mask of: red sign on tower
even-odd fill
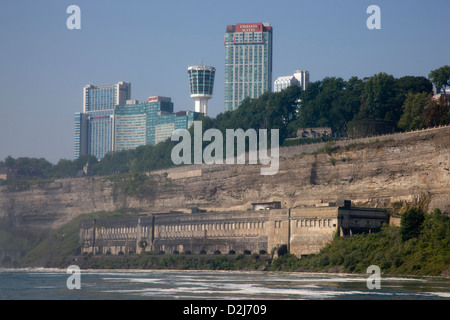
[[[261,23],[248,23],[244,24],[236,24],[236,27],[235,32],[241,32],[245,33],[254,32],[263,32],[263,24]]]

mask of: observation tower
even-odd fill
[[[203,113],[206,117],[207,111],[208,100],[212,98],[215,73],[215,68],[210,66],[198,65],[200,66],[192,66],[188,67],[188,71],[190,84],[190,93],[191,98],[195,100],[195,112]]]

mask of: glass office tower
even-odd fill
[[[171,137],[174,130],[179,129],[188,129],[201,114],[196,112],[184,111],[173,113],[173,104],[170,98],[166,97],[155,96],[149,98],[147,102],[141,103],[122,105],[116,106],[114,115],[115,121],[115,133],[114,150],[117,151],[133,149],[139,146],[146,145],[154,145]]]
[[[75,113],[74,130],[74,158],[77,159],[81,155],[88,155],[87,148],[88,127],[87,118],[87,114],[83,113]]]
[[[246,23],[246,24],[227,25],[224,44],[225,46],[225,111],[235,110],[245,97],[257,98],[266,91],[271,91],[272,81],[272,38],[273,30],[269,23]]]
[[[111,85],[86,85],[83,89],[83,113],[79,114],[75,114],[75,136],[74,157],[76,158],[81,155],[88,154],[96,156],[98,159],[102,159],[105,154],[113,150],[114,142],[114,110],[115,106],[124,104],[131,98],[131,84],[126,82],[121,82]],[[79,130],[80,123],[84,124],[83,130]],[[83,117],[83,123],[79,118]],[[85,146],[80,142],[86,142]]]
[[[116,105],[121,105],[125,104],[127,100],[131,99],[131,84],[126,82],[121,82],[111,85],[86,85],[83,90],[84,97],[83,98],[83,112],[86,113],[90,112],[92,113],[97,112],[101,112],[107,110],[113,110]]]

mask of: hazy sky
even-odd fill
[[[73,114],[82,111],[82,87],[87,84],[112,84],[121,81],[132,82],[132,99],[144,100],[153,95],[172,97],[176,110],[193,110],[194,103],[189,96],[187,68],[203,60],[204,64],[216,67],[216,79],[213,98],[209,101],[209,115],[214,117],[224,111],[224,35],[227,24],[268,21],[274,29],[273,81],[279,76],[290,75],[297,69],[310,70],[310,81],[316,81],[328,76],[341,77],[346,80],[352,76],[364,77],[383,72],[399,77],[406,75],[428,76],[429,71],[450,63],[450,0],[413,1],[351,0],[291,0],[246,0],[236,1],[198,0],[130,1],[98,0],[56,0],[28,1],[2,1],[0,9],[0,160],[10,155],[14,157],[43,157],[54,163],[63,158],[73,159]],[[366,27],[367,7],[374,4],[381,8],[381,30],[370,30]],[[70,15],[65,12],[69,5],[78,5],[81,10],[81,30],[69,30],[65,24]]]

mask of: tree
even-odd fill
[[[76,169],[73,161],[64,159],[62,159],[58,161],[58,163],[54,167],[52,171],[53,171],[53,176],[66,178],[67,177],[72,177],[76,175],[78,171]]]
[[[421,93],[423,92],[428,93],[432,93],[432,82],[426,78],[422,76],[404,76],[396,80],[396,89],[398,92],[398,97],[403,100],[404,100],[409,92],[416,93]]]
[[[418,237],[420,233],[422,228],[422,224],[425,219],[425,215],[422,209],[418,208],[411,208],[404,213],[401,218],[401,226],[400,233],[402,241],[404,242],[412,238]]]
[[[219,114],[215,119],[207,118],[204,119],[202,125],[203,130],[214,128],[220,130],[224,135],[226,129],[242,129],[245,131],[249,129],[267,129],[270,137],[270,129],[279,129],[280,145],[288,135],[288,124],[295,119],[298,106],[297,102],[302,93],[302,89],[296,86],[291,86],[277,93],[270,92],[266,92],[256,99],[245,98],[236,110]]]
[[[450,109],[445,99],[442,95],[438,100],[434,99],[430,99],[430,101],[424,109],[423,114],[425,125],[427,127],[432,127],[442,125],[446,125],[450,123]]]
[[[431,94],[425,92],[421,93],[415,93],[409,92],[405,101],[403,105],[403,114],[398,123],[398,127],[404,130],[415,130],[425,128],[426,122],[424,115],[424,111],[428,104],[431,103]]]
[[[353,77],[346,81],[341,78],[326,78],[321,81],[310,83],[306,90],[301,95],[301,101],[299,105],[296,119],[291,122],[289,126],[291,135],[295,135],[298,128],[313,127],[330,127],[336,132],[346,133],[347,129],[347,123],[353,119],[360,107],[361,94],[364,86],[364,82],[356,77]]]
[[[52,173],[53,165],[49,162],[43,158],[38,158],[40,159],[34,158],[23,157],[15,159],[15,170],[17,168],[18,176],[26,179],[33,178],[46,178],[50,177]]]
[[[399,120],[401,113],[401,103],[399,106],[396,97],[395,78],[391,75],[384,73],[380,73],[373,76],[366,81],[362,95],[362,99],[361,108],[358,114],[358,120],[388,120],[397,122]]]
[[[348,81],[344,83],[344,88],[340,94],[338,99],[330,111],[330,117],[333,119],[332,122],[333,129],[337,132],[343,133],[347,133],[348,123],[354,118],[358,111],[360,107],[361,102],[361,95],[363,91],[364,85],[364,81],[355,77],[351,77]]]
[[[445,65],[440,68],[430,71],[429,76],[429,78],[436,88],[438,93],[442,90],[444,91],[444,96],[446,93],[446,87],[450,85],[450,66],[446,65]]]
[[[6,159],[5,157],[4,166],[5,164],[6,168],[13,169],[15,167],[15,163],[16,161],[13,157],[9,156]]]
[[[444,94],[443,104],[442,102],[441,106],[442,108],[442,105],[446,107],[447,106],[447,102],[446,87],[450,85],[450,66],[446,65],[445,65],[440,68],[430,71],[429,76],[429,77],[431,81],[435,86],[437,90],[437,93],[440,93],[440,90],[443,90]]]

